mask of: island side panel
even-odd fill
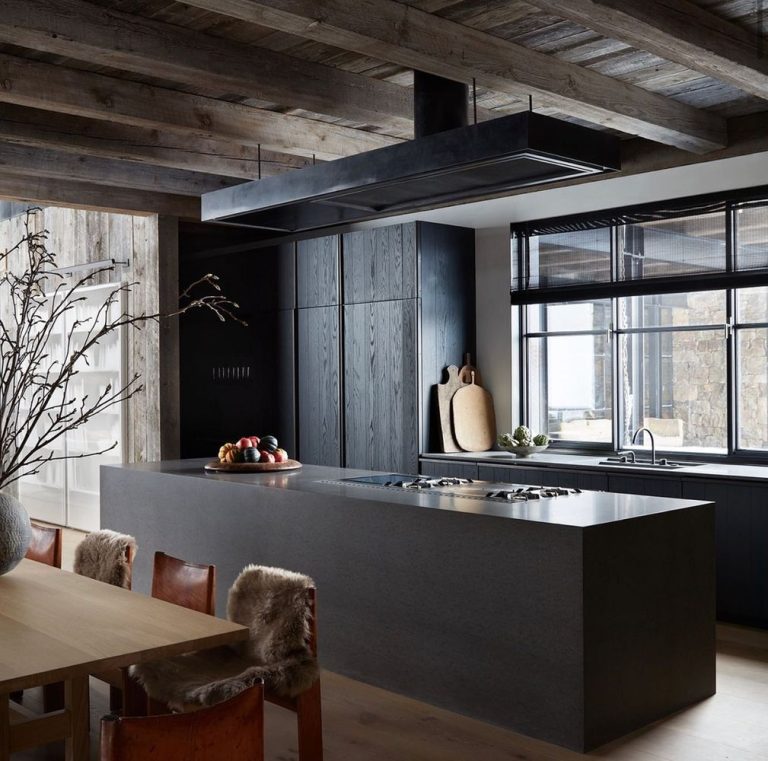
[[[715,692],[715,515],[713,503],[587,528],[584,535],[585,695],[585,751],[714,694]]]
[[[323,667],[436,705],[573,748],[583,746],[583,719],[581,529],[276,488],[260,488],[219,478],[201,479],[106,467],[102,471],[102,521],[105,526],[135,535],[140,546],[134,573],[136,590],[148,592],[153,552],[158,549],[197,562],[218,565],[218,612],[223,615],[226,590],[245,564],[254,563],[281,566],[311,575],[317,583],[320,657]],[[273,474],[276,487],[291,474]]]

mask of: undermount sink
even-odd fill
[[[640,459],[633,461],[625,457],[609,457],[598,464],[603,465],[623,466],[632,467],[637,467],[666,470],[684,467],[691,467],[700,465],[700,463],[679,462],[667,460],[663,458],[654,463],[649,460]]]

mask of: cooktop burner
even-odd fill
[[[512,489],[507,489],[491,490],[486,494],[486,498],[493,499],[498,499],[508,501],[522,501],[535,500],[543,498],[550,498],[582,493],[581,489],[576,488],[533,486],[524,487],[522,486]]]
[[[553,486],[534,486],[476,481],[467,478],[418,476],[393,473],[342,479],[343,483],[380,488],[409,490],[420,492],[433,492],[440,495],[473,499],[482,499],[509,502],[523,502],[582,494],[582,489]]]
[[[411,477],[407,479],[390,480],[383,483],[382,486],[410,489],[428,489],[437,487],[456,486],[474,483],[472,479],[453,477],[430,478],[426,477]]]

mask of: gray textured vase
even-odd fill
[[[7,573],[13,569],[25,556],[31,540],[31,529],[29,516],[21,503],[13,497],[7,494],[0,493],[0,575]]]

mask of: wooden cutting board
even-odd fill
[[[459,377],[462,382],[469,385],[472,381],[472,373],[474,373],[474,381],[478,386],[482,386],[482,378],[479,372],[475,366],[471,364],[471,353],[465,353],[464,358],[464,364],[459,371]]]
[[[486,451],[492,448],[496,439],[495,415],[492,397],[489,392],[473,382],[456,391],[451,402],[455,437],[458,444],[464,451]]]
[[[467,384],[460,382],[458,366],[452,365],[446,368],[448,379],[445,383],[436,384],[439,417],[443,452],[457,452],[461,451],[453,432],[451,412],[451,402],[456,392]]]

